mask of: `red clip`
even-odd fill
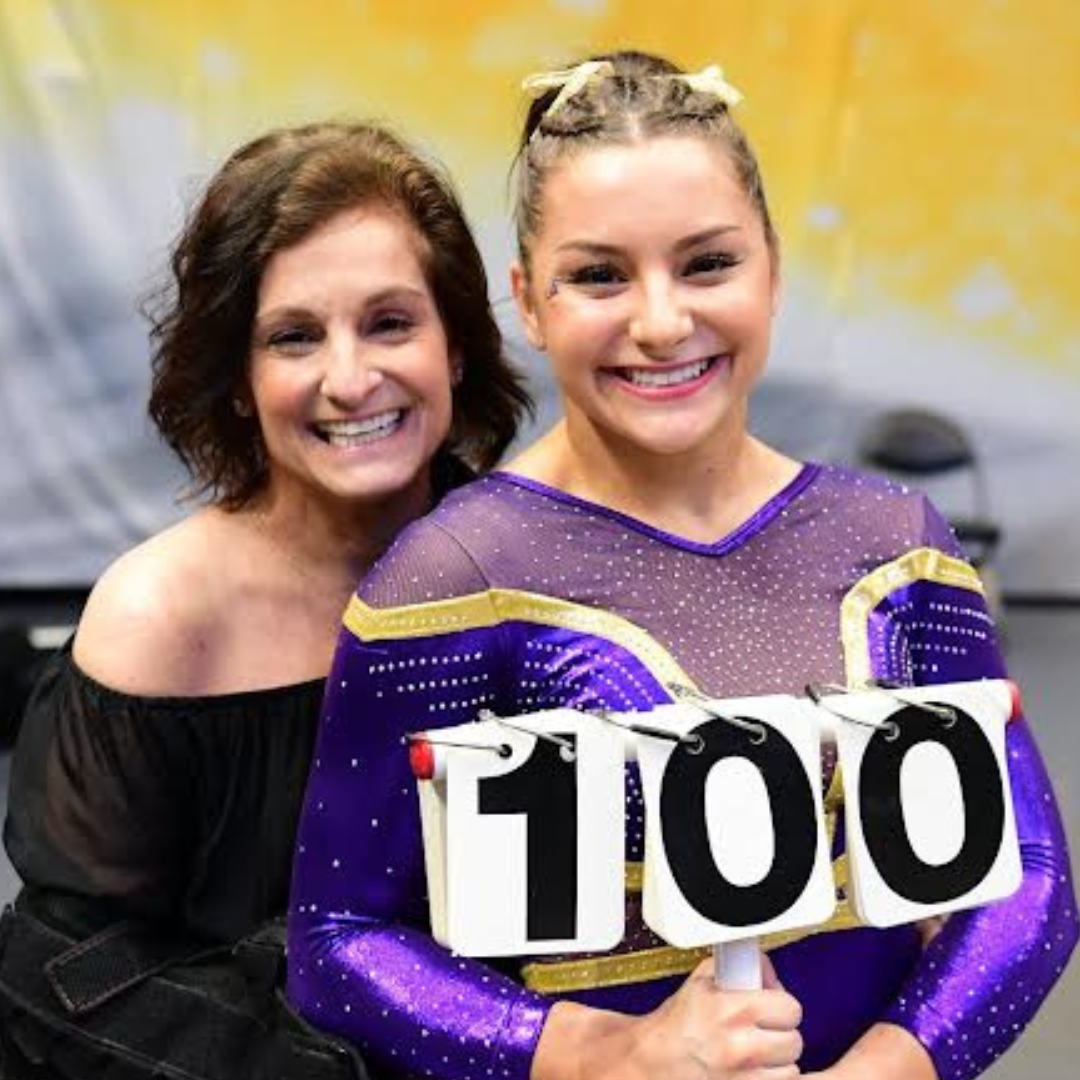
[[[435,757],[434,750],[430,742],[425,739],[415,738],[410,741],[408,750],[411,769],[417,780],[432,780],[435,773]]]
[[[1014,720],[1021,716],[1023,712],[1023,708],[1020,690],[1016,682],[1010,679],[1006,680],[1009,692],[1011,704],[1011,709],[1010,720]]]

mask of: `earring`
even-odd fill
[[[250,418],[253,414],[252,406],[249,401],[239,396],[232,397],[232,407],[235,414],[242,418]]]
[[[456,388],[461,384],[464,374],[464,365],[460,358],[455,358],[452,363],[451,368],[451,385]]]

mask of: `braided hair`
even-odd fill
[[[587,149],[608,145],[627,145],[653,137],[694,135],[713,140],[721,146],[734,167],[737,178],[759,214],[770,249],[775,253],[778,247],[757,160],[744,132],[730,113],[727,103],[714,93],[694,87],[680,77],[687,73],[669,60],[644,52],[625,50],[593,56],[589,61],[609,63],[613,73],[591,79],[553,110],[560,88],[552,87],[532,102],[525,119],[515,163],[515,221],[519,253],[523,267],[528,274],[531,244],[542,225],[542,193],[551,171],[561,162]]]

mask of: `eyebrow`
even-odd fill
[[[682,251],[730,233],[742,231],[742,226],[734,224],[709,227],[679,239],[674,246],[676,251]],[[618,255],[623,253],[623,249],[618,246],[595,241],[583,240],[570,240],[558,246],[555,252],[576,251],[597,255]]]
[[[424,290],[411,285],[402,284],[387,286],[372,293],[363,300],[364,308],[376,306],[389,300],[407,299],[412,300],[425,300],[429,294]],[[308,318],[319,313],[315,307],[289,304],[284,306],[271,308],[263,312],[256,312],[253,325],[258,327],[281,320],[300,319]]]

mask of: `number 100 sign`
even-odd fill
[[[566,709],[439,729],[413,742],[410,751],[419,786],[433,936],[459,953],[476,957],[609,950],[624,932],[625,761],[638,758],[647,818],[643,918],[660,937],[680,948],[714,944],[823,924],[833,912],[836,898],[821,797],[820,748],[822,737],[836,739],[844,781],[852,902],[862,921],[882,927],[989,902],[1015,891],[1021,872],[1005,753],[1005,724],[1015,710],[1008,682],[988,680],[906,690],[900,701],[877,692],[853,692],[828,699],[828,708],[786,695],[661,706],[649,713],[602,718]]]

